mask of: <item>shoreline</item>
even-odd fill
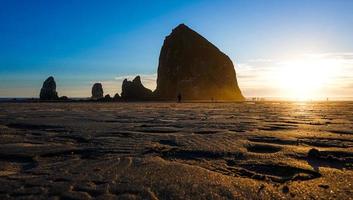
[[[57,100],[51,100],[29,99],[19,99],[15,98],[9,99],[3,99],[3,101],[0,97],[0,104],[3,103],[178,103],[176,100],[141,100],[137,101],[129,100],[106,100],[102,99],[102,100],[83,99],[79,99]],[[353,100],[328,100],[330,101],[324,100],[263,100],[259,101],[255,100],[235,101],[219,100],[220,101],[200,100],[183,100],[183,101],[179,103],[235,103],[289,103],[326,103],[349,102],[353,102]]]

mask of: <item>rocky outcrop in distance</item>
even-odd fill
[[[122,86],[121,99],[127,101],[137,101],[148,100],[152,100],[153,96],[152,90],[145,88],[141,82],[141,80],[140,76],[136,76],[133,80],[134,81],[129,81],[126,79],[123,81]]]
[[[51,76],[44,81],[44,82],[40,92],[40,100],[58,100],[58,95],[56,89],[56,83],[53,77]]]
[[[244,98],[240,90],[237,82],[235,70],[232,62],[227,55],[222,52],[215,46],[199,34],[183,24],[179,24],[165,40],[160,53],[158,70],[157,87],[154,93],[157,99],[166,99],[164,100],[175,99],[180,94],[183,99],[194,100],[231,100],[242,101]]]
[[[114,101],[119,101],[121,98],[119,94],[117,93],[116,93],[113,98]]]
[[[103,88],[101,83],[95,83],[92,88],[92,92],[91,90],[92,95],[91,98],[95,100],[102,99],[103,97],[104,91],[103,93]]]
[[[114,101],[134,101],[157,100],[217,100],[241,101],[245,100],[238,85],[234,66],[230,58],[202,36],[184,24],[181,24],[173,29],[170,35],[166,37],[160,52],[157,79],[157,89],[153,92],[149,89],[145,88],[141,82],[140,76],[136,76],[132,81],[124,80],[122,84],[122,90],[120,97],[118,93],[112,98],[108,95],[104,96],[103,88],[101,83],[95,83],[92,88],[91,100]],[[56,85],[53,77],[49,77],[43,84],[40,95],[40,100],[57,100],[58,96],[56,90]],[[66,96],[61,99],[67,99]]]
[[[113,100],[109,94],[108,94],[104,96],[104,100],[107,101],[112,101]]]

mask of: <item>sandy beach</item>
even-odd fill
[[[0,103],[0,199],[7,199],[209,199],[353,199],[353,102],[258,102],[224,103],[96,103]]]

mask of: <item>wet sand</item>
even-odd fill
[[[0,103],[0,199],[176,199],[344,199],[353,199],[353,102],[294,103],[290,102],[200,103],[94,103]]]

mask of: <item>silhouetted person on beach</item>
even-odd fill
[[[177,96],[177,99],[178,103],[181,103],[182,97],[180,92]]]

